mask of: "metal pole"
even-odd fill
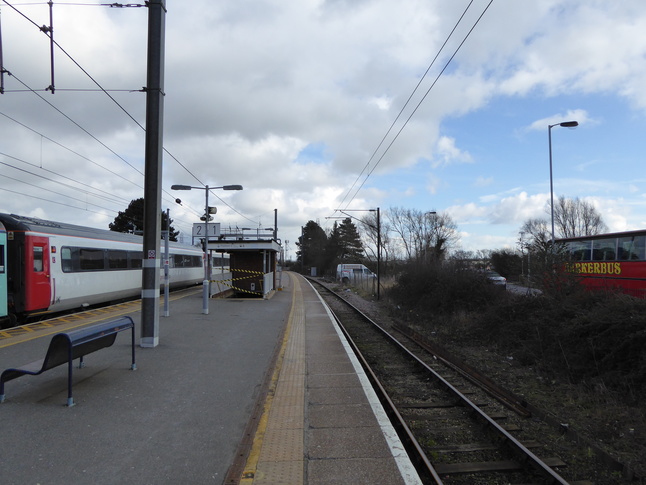
[[[49,8],[49,12],[50,24],[49,28],[50,44],[50,55],[51,83],[49,89],[53,95],[55,91],[54,70],[54,53],[55,47],[54,48],[53,16],[53,1],[48,1]]]
[[[210,277],[209,273],[208,242],[208,233],[209,211],[208,203],[209,187],[207,184],[205,190],[205,224],[204,247],[204,270],[203,293],[203,314],[209,314],[209,283]]]
[[[163,86],[165,26],[165,10],[164,0],[149,0],[148,5],[148,66],[146,96],[145,174],[144,183],[144,227],[142,273],[142,309],[140,346],[145,347],[156,347],[159,343],[159,276],[160,228],[163,140]]]
[[[380,282],[381,278],[381,249],[382,251],[381,242],[381,234],[380,213],[380,209],[378,206],[377,211],[377,286],[377,300],[380,300],[380,290],[381,286]]]
[[[163,316],[168,317],[170,316],[169,307],[169,287],[170,283],[169,270],[169,250],[170,228],[170,218],[169,214],[170,210],[168,207],[166,211],[167,221],[167,227],[165,233],[165,243],[164,266],[164,305]]]
[[[554,245],[555,239],[555,233],[554,212],[553,189],[553,180],[552,157],[552,152],[551,131],[552,127],[557,125],[548,125],[548,133],[549,155],[550,183],[550,193],[551,215],[551,226],[552,246],[552,250]]]

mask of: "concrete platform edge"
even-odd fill
[[[406,484],[413,485],[421,485],[422,482],[405,449],[380,402],[363,368],[355,355],[346,338],[336,321],[330,309],[317,292],[317,294],[331,321],[336,331],[360,381],[364,392],[374,413],[394,459]],[[313,285],[308,281],[311,286]]]

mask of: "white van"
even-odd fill
[[[357,280],[362,280],[376,278],[376,275],[363,264],[338,264],[337,267],[336,279],[344,283],[348,283]]]

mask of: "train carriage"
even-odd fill
[[[619,290],[625,293],[642,298],[646,298],[646,230],[642,230],[563,239],[556,240],[558,244],[565,245],[568,256],[567,271],[581,278],[582,283],[587,287],[593,289],[606,289]]]
[[[6,231],[6,298],[7,312],[13,320],[40,313],[61,311],[140,296],[141,292],[142,240],[140,236],[14,215],[0,214],[0,220]],[[204,277],[203,254],[200,248],[171,243],[169,260],[171,288],[201,283]],[[160,271],[160,283],[164,272]]]

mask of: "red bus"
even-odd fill
[[[580,276],[584,285],[589,288],[600,289],[618,289],[628,294],[642,298],[646,298],[646,230],[612,233],[572,238],[558,239],[557,243],[564,244],[569,255],[569,261],[566,265],[566,270]]]

